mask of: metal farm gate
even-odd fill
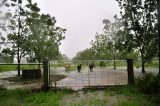
[[[49,64],[49,78],[51,86],[62,87],[67,87],[75,89],[79,89],[84,87],[99,86],[118,85],[124,85],[128,84],[127,61],[126,63],[126,60],[117,60],[115,61],[116,65],[116,67],[113,66],[114,61],[112,60],[76,60],[72,61],[66,60],[56,60],[54,61],[50,61]],[[89,64],[94,64],[93,72],[89,67]],[[81,69],[78,73],[77,66],[81,64]]]

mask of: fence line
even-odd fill
[[[41,63],[0,63],[0,65],[19,65],[17,64],[22,65],[44,65]]]
[[[56,81],[56,86],[73,87],[77,87],[94,86],[98,86],[115,85],[124,85],[128,84],[127,64],[127,61],[125,60],[115,60],[117,61],[116,64],[117,65],[116,69],[112,69],[114,68],[113,65],[114,60],[72,60],[53,60],[57,62],[54,62],[54,64],[51,60],[48,65],[49,69],[48,68],[49,76],[49,85],[50,83],[53,87],[54,86]],[[94,62],[96,66],[93,71],[91,73],[88,67],[88,62]],[[137,76],[141,74],[140,68],[134,67],[134,75]],[[19,65],[44,65],[41,63],[22,63]],[[77,72],[76,66],[81,63],[83,68],[82,68],[80,73]],[[70,68],[72,68],[72,70],[66,72],[64,65],[66,64],[70,64]],[[18,65],[18,63],[0,63],[0,65]],[[100,67],[100,63],[98,63],[102,61],[106,64],[105,65],[104,67]],[[141,61],[134,61],[134,63],[137,62],[137,63]],[[57,70],[58,74],[54,72]],[[66,62],[67,63],[62,63],[62,62]]]

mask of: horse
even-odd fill
[[[69,71],[70,65],[68,64],[65,65],[65,70],[66,72]]]
[[[89,66],[90,72],[94,72],[93,71],[94,64],[92,63],[93,64],[89,64]]]
[[[81,68],[81,64],[80,63],[77,67],[77,71],[80,72]]]

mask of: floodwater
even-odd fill
[[[17,75],[17,71],[6,71],[4,72],[0,72],[0,78],[4,78],[13,77]]]
[[[89,68],[85,68],[79,73],[77,70],[66,72],[64,67],[61,67],[57,68],[51,67],[50,70],[50,76],[52,86],[54,86],[56,81],[56,86],[61,87],[68,87],[76,90],[81,89],[85,86],[93,86],[112,85],[124,85],[128,83],[128,77],[127,73],[126,68],[123,67],[115,69],[111,68],[100,68],[98,67],[93,70],[93,72],[91,72],[87,69]],[[6,72],[0,72],[0,85],[4,85],[7,89],[24,88],[28,88],[41,87],[43,83],[43,81],[37,83],[27,84],[20,84],[15,82],[11,82],[7,80],[4,79],[7,78],[14,77],[17,75],[17,71],[8,71]],[[146,72],[148,73],[153,72],[151,73],[157,74],[158,73],[158,69],[154,68],[146,68]],[[134,68],[134,75],[136,76],[138,76],[142,75],[141,72],[141,68]]]

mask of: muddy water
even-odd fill
[[[5,72],[0,72],[0,78],[4,78],[13,77],[17,75],[17,71],[7,71]]]
[[[4,80],[3,78],[7,78],[16,76],[17,75],[17,71],[8,71],[6,72],[0,72],[0,85],[4,87],[5,88],[9,87],[8,86],[13,84],[13,82],[9,82],[8,80]]]
[[[57,82],[57,86],[65,86],[70,87],[75,89],[79,89],[84,88],[82,87],[89,84],[92,85],[98,85],[109,84],[113,84],[118,83],[118,84],[123,82],[123,84],[127,84],[127,73],[126,69],[118,69],[113,71],[113,69],[109,69],[105,68],[103,69],[95,68],[94,72],[88,72],[88,70],[87,68],[83,69],[81,73],[78,73],[75,69],[75,71],[66,72],[64,67],[55,68],[51,67],[50,70],[51,80],[56,80],[54,79],[57,78],[58,78]],[[3,79],[6,78],[13,77],[17,75],[17,71],[10,71],[6,72],[0,72],[0,85],[5,85],[7,88],[8,89],[23,88],[39,87],[42,85],[39,83],[43,83],[44,82],[29,84],[21,84],[14,82],[10,82]],[[146,68],[146,72],[158,73],[158,69],[150,68]],[[139,76],[141,72],[141,68],[136,69],[136,67],[134,70],[135,76]],[[54,86],[54,81],[53,82],[52,82]]]
[[[5,72],[0,72],[0,86],[2,86],[8,89],[13,89],[20,88],[24,89],[22,88],[32,88],[36,87],[37,88],[42,86],[42,82],[35,83],[29,84],[23,84],[16,82],[11,82],[5,79],[12,77],[15,77],[17,75],[17,71],[7,71]],[[67,73],[65,72],[65,68],[62,67],[56,68],[51,67],[50,70],[50,75],[59,75],[66,76]],[[62,77],[62,79],[64,78],[66,77]],[[43,72],[42,73],[43,75]]]

